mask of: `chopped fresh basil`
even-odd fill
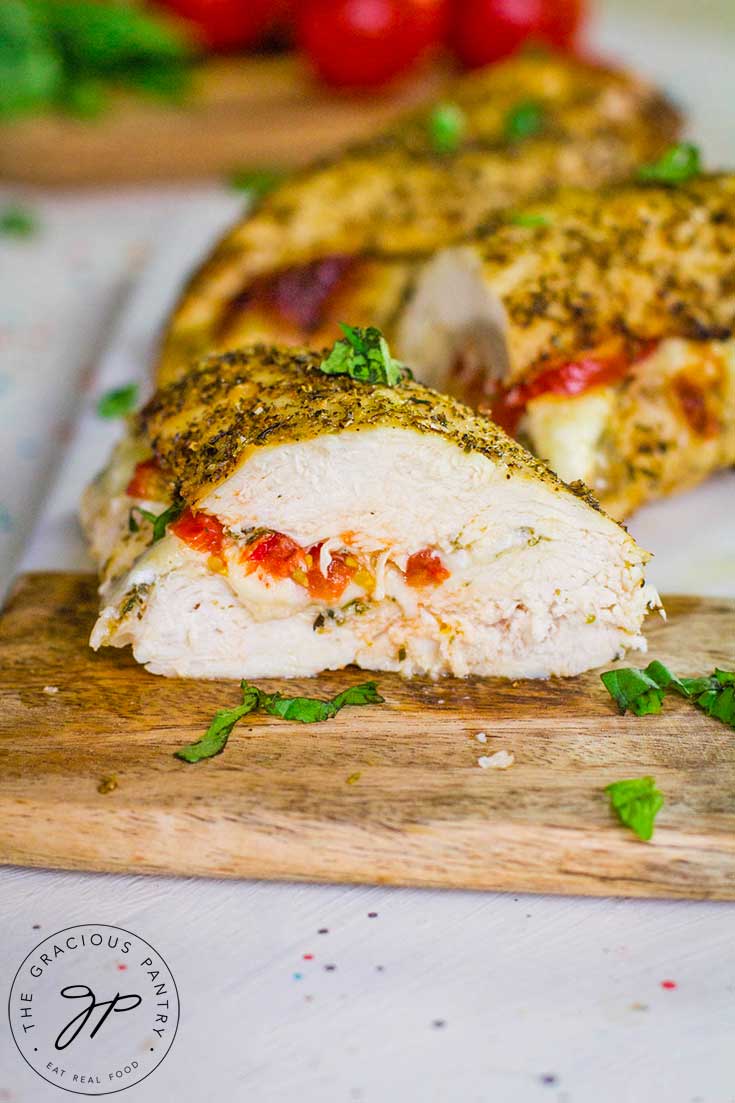
[[[357,381],[373,384],[395,386],[405,377],[406,370],[403,364],[392,357],[387,343],[380,330],[374,327],[361,328],[339,323],[345,337],[336,341],[327,358],[320,363],[320,370],[327,374],[345,374]]]
[[[657,671],[651,669],[658,664],[651,663],[644,671],[631,668],[607,671],[600,676],[605,687],[616,702],[621,713],[629,710],[640,716],[660,713],[666,688],[670,680],[663,684],[656,678]]]
[[[131,383],[124,386],[110,390],[99,399],[97,406],[97,412],[99,416],[110,419],[124,417],[134,408],[138,397],[138,384]]]
[[[609,796],[611,807],[623,824],[631,829],[640,839],[647,841],[652,838],[654,826],[654,820],[664,803],[663,793],[656,789],[654,779],[649,776],[638,778],[621,780],[606,786],[605,791]]]
[[[167,526],[177,520],[185,508],[182,501],[173,502],[166,510],[157,515],[138,506],[133,506],[130,511],[128,521],[128,531],[135,533],[139,531],[139,524],[134,516],[135,512],[153,525],[153,543],[164,538]]]
[[[435,152],[442,154],[454,153],[461,144],[466,128],[466,118],[464,112],[455,103],[439,103],[430,114],[428,122],[428,130],[431,145]]]
[[[383,698],[378,694],[375,682],[366,682],[344,691],[330,700],[324,701],[319,699],[298,697],[292,698],[282,697],[280,693],[270,694],[259,693],[260,707],[269,714],[279,716],[284,719],[307,723],[321,722],[331,718],[345,706],[357,706],[384,702]]]
[[[730,726],[735,728],[735,672],[725,671],[717,668],[709,678],[682,679],[681,684],[686,695],[692,699],[696,705],[710,716]]]
[[[30,211],[18,205],[11,205],[0,211],[0,234],[20,238],[28,238],[37,233],[39,226],[36,216]]]
[[[260,200],[278,187],[286,177],[282,171],[275,169],[239,169],[234,171],[230,177],[230,186],[236,190],[246,192],[255,201]]]
[[[243,716],[258,709],[277,717],[303,723],[321,722],[333,718],[343,707],[381,703],[385,700],[378,694],[376,682],[367,682],[350,688],[325,701],[319,699],[299,697],[284,697],[279,693],[267,694],[244,680],[240,683],[244,702],[235,708],[222,710],[216,713],[210,726],[202,739],[175,752],[175,756],[191,763],[221,753],[234,726]]]
[[[527,228],[545,227],[550,224],[550,220],[548,216],[540,213],[517,213],[510,218],[510,224],[517,226]]]
[[[188,745],[175,752],[176,757],[191,764],[215,756],[223,751],[232,730],[238,721],[257,708],[259,701],[259,691],[243,681],[241,685],[242,695],[242,703],[234,708],[218,710],[204,736],[198,741]]]
[[[712,717],[735,728],[735,672],[724,671],[718,668],[709,677],[679,678],[660,661],[653,661],[643,671],[630,668],[609,671],[601,674],[601,680],[623,713],[629,709],[639,716],[660,712],[665,692],[673,690],[688,699]]]
[[[673,145],[654,163],[641,166],[638,170],[638,176],[640,180],[668,184],[677,184],[686,182],[700,174],[701,170],[701,159],[698,147],[692,143],[685,142]]]
[[[533,101],[524,101],[514,106],[506,115],[504,122],[504,133],[506,138],[511,141],[518,141],[535,136],[542,130],[544,123],[544,111],[541,105]]]

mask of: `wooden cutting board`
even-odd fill
[[[123,92],[113,96],[111,109],[97,120],[81,120],[60,115],[47,115],[0,126],[0,178],[40,185],[77,185],[155,180],[180,180],[226,175],[239,167],[288,167],[301,165],[348,142],[364,137],[385,125],[392,117],[434,95],[447,79],[447,68],[429,66],[394,88],[359,96],[331,91],[312,78],[304,62],[296,56],[285,56],[226,58],[208,60],[197,70],[191,95],[179,106]]]
[[[239,703],[238,684],[168,680],[148,675],[124,652],[107,649],[96,655],[85,646],[95,611],[95,583],[89,574],[37,574],[19,579],[0,624],[0,862],[79,869],[618,895],[735,899],[735,732],[679,699],[667,699],[664,714],[647,718],[619,717],[595,672],[575,679],[508,683],[481,679],[406,682],[394,676],[376,676],[387,704],[346,710],[330,722],[306,727],[259,715],[236,728],[223,755],[191,766],[171,757],[174,750],[202,734],[216,709]],[[735,660],[735,601],[674,596],[668,600],[669,622],[651,618],[650,653],[686,676]],[[652,843],[642,843],[613,820],[602,788],[612,780],[652,773],[667,798]],[[351,670],[288,683],[288,691],[326,696],[367,678],[363,671]],[[478,757],[500,749],[512,750],[516,764],[506,772],[479,768]],[[100,781],[113,775],[118,787],[101,794]],[[474,739],[479,730],[488,733],[486,745]]]

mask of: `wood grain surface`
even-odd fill
[[[423,101],[437,91],[448,77],[441,67],[426,68],[393,90],[360,96],[335,93],[314,81],[302,61],[290,56],[217,59],[206,62],[197,73],[192,94],[184,105],[177,106],[125,93],[115,94],[110,111],[97,120],[80,120],[54,114],[0,126],[0,178],[42,185],[77,185],[169,179],[173,181],[227,174],[238,167],[296,166],[377,130],[399,112]]]
[[[237,726],[223,755],[192,766],[176,760],[172,751],[202,734],[215,710],[239,702],[237,683],[166,680],[149,675],[124,651],[91,652],[86,644],[96,605],[94,581],[90,575],[48,573],[19,578],[0,624],[0,863],[64,868],[615,895],[735,899],[735,733],[677,698],[668,699],[661,716],[619,717],[595,672],[575,679],[511,683],[480,679],[407,682],[393,676],[377,675],[386,705],[345,710],[334,720],[309,727],[259,715]],[[653,617],[649,633],[650,653],[686,676],[735,659],[735,601],[674,596],[668,599],[669,623]],[[612,818],[602,788],[615,779],[652,773],[667,798],[651,844],[640,842]],[[287,684],[288,691],[327,696],[366,677],[352,669]],[[512,750],[516,765],[504,772],[478,767],[478,756]],[[103,778],[118,781],[111,793],[99,792]],[[487,744],[475,740],[477,731],[487,732]]]

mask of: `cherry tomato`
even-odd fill
[[[193,26],[196,37],[203,46],[214,51],[224,51],[245,48],[253,45],[263,36],[278,13],[278,0],[158,0],[158,2]]]
[[[320,77],[337,87],[365,88],[382,85],[409,69],[434,45],[442,41],[448,26],[448,0],[304,0],[298,11],[297,37]]]
[[[572,48],[584,14],[584,0],[455,0],[450,29],[450,44],[462,63],[469,68],[479,67],[514,53],[528,40],[544,43],[561,50]]]

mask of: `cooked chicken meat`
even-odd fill
[[[523,676],[570,675],[609,661],[629,648],[645,650],[640,625],[657,596],[644,582],[645,551],[582,494],[565,485],[485,418],[405,377],[391,387],[323,373],[320,354],[256,347],[208,360],[152,397],[106,470],[87,491],[83,512],[91,543],[102,569],[101,612],[91,638],[93,647],[132,645],[136,659],[156,674],[207,677],[297,676],[352,664],[409,674]]]
[[[294,175],[227,235],[188,283],[170,322],[161,353],[158,381],[165,382],[186,370],[194,357],[259,339],[294,342],[318,346],[335,338],[338,318],[389,328],[407,292],[416,263],[440,247],[457,240],[494,213],[549,193],[561,184],[592,188],[628,177],[638,164],[656,157],[678,132],[679,116],[658,91],[635,77],[568,58],[527,54],[464,77],[446,92],[446,98],[462,110],[466,127],[457,150],[437,152],[431,138],[432,105],[410,115],[376,138]],[[514,121],[517,110],[532,104],[537,124],[520,132]]]
[[[495,218],[465,245],[441,251],[426,267],[400,324],[397,346],[425,382],[484,409],[567,480],[583,479],[614,516],[623,517],[645,501],[694,484],[716,469],[735,463],[735,176],[702,176],[676,187],[631,183],[595,193],[569,190],[512,218]]]

